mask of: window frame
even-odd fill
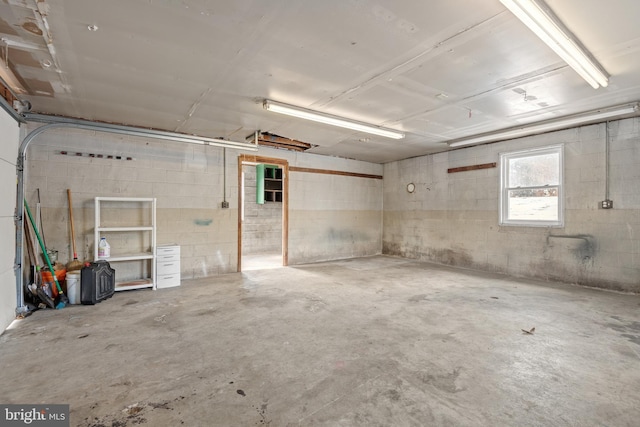
[[[499,220],[499,226],[551,227],[558,228],[564,227],[564,143],[555,145],[516,151],[510,152],[500,153]],[[559,171],[558,180],[558,219],[553,221],[545,220],[523,220],[509,219],[508,215],[509,203],[508,191],[517,189],[519,187],[508,187],[509,175],[509,160],[518,159],[549,154],[558,154],[558,161]],[[546,188],[543,186],[535,186],[530,188]]]

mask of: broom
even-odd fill
[[[68,298],[64,294],[58,281],[53,267],[51,263],[44,244],[39,232],[35,227],[35,222],[32,215],[26,200],[25,198],[24,203],[31,225],[34,229],[37,238],[44,257],[48,267],[51,272],[58,291],[58,302],[55,307],[56,309],[60,309],[65,307],[69,302]]]
[[[28,223],[24,222],[24,227],[26,242],[28,257],[31,264],[32,281],[25,287],[29,294],[38,299],[51,308],[55,308],[55,301],[41,288],[39,281],[40,270],[37,261],[37,253],[31,233],[31,228]]]
[[[67,263],[67,271],[72,271],[81,270],[83,266],[82,262],[78,260],[77,256],[75,238],[75,233],[73,215],[71,190],[67,189],[68,202],[69,206],[69,215],[71,230],[72,241],[73,253],[73,260]]]

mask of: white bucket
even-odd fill
[[[81,296],[81,271],[73,271],[71,272],[67,272],[66,277],[67,295],[69,299],[70,304],[80,304]]]

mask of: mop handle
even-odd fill
[[[56,285],[59,294],[63,295],[63,292],[55,274],[55,272],[52,266],[44,244],[40,234],[35,226],[35,223],[28,205],[26,199],[23,201],[31,224],[34,229],[36,236],[48,267],[50,269],[51,273]]]

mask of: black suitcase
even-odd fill
[[[81,304],[88,305],[92,305],[110,297],[114,294],[115,288],[115,271],[107,261],[100,260],[92,263],[88,266],[83,267],[81,271]]]

